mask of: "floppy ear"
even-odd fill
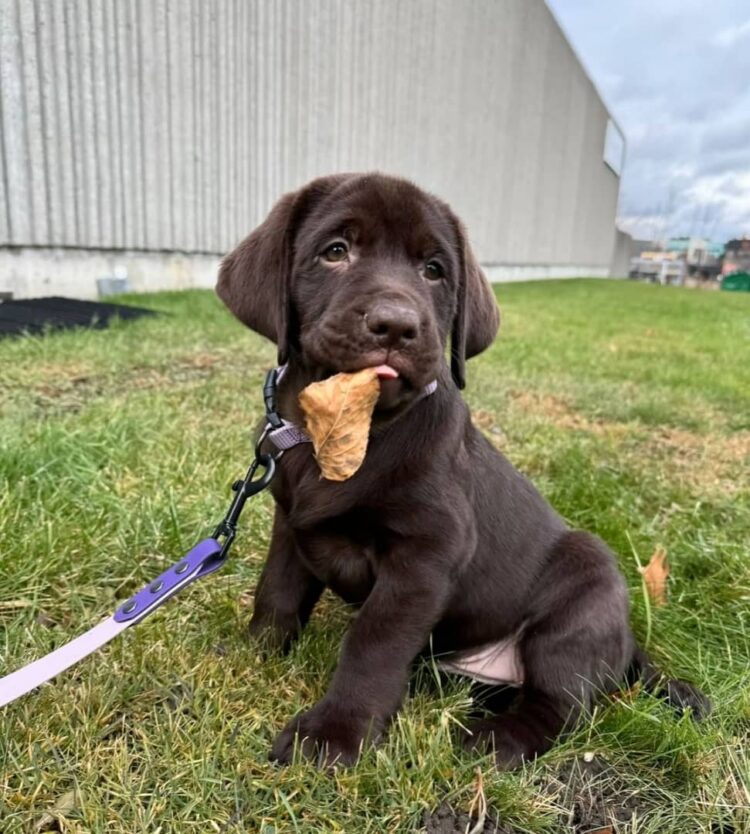
[[[460,248],[460,270],[457,302],[451,337],[451,371],[454,382],[462,390],[465,386],[465,364],[466,360],[482,352],[493,342],[500,324],[500,314],[493,291],[476,258],[470,247],[466,233],[462,223],[454,217]]]
[[[220,267],[216,292],[232,313],[248,327],[277,344],[279,364],[285,363],[295,327],[289,299],[294,237],[300,222],[318,200],[328,195],[350,175],[335,175],[314,180],[300,190],[286,194],[277,202],[266,219],[223,260]]]

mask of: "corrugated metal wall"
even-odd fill
[[[467,222],[480,257],[485,263],[608,266],[612,252],[618,179],[601,159],[608,114],[543,0],[0,0],[0,245],[224,253],[259,221],[280,194],[323,172],[376,169],[403,174],[448,199]]]

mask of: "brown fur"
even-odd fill
[[[365,464],[348,482],[324,482],[306,444],[285,454],[272,487],[277,507],[269,555],[257,591],[250,633],[285,649],[304,625],[325,585],[360,609],[344,640],[339,663],[324,699],[288,724],[271,748],[272,759],[290,761],[296,737],[305,753],[326,762],[354,762],[365,739],[376,741],[401,703],[413,661],[429,647],[439,654],[480,646],[524,629],[520,645],[526,679],[514,709],[481,719],[471,729],[466,745],[493,747],[499,767],[512,767],[546,750],[594,699],[641,670],[653,690],[661,679],[636,645],[629,626],[626,585],[606,544],[588,533],[572,531],[531,484],[473,426],[462,396],[466,360],[490,346],[500,322],[494,295],[471,250],[463,226],[446,204],[404,180],[375,174],[326,176],[281,199],[269,216],[223,263],[217,291],[233,313],[252,329],[275,341],[289,368],[279,389],[279,410],[286,419],[302,424],[296,396],[305,385],[339,371],[350,371],[387,362],[400,372],[400,380],[382,384]],[[709,702],[691,685],[672,681],[664,692],[675,704],[706,712]],[[329,261],[331,242],[341,241],[347,249],[346,261]],[[420,399],[422,387],[437,378],[437,393]],[[441,276],[429,271],[439,261]],[[450,341],[450,366],[444,357]]]

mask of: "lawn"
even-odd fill
[[[498,774],[487,760],[457,751],[451,738],[469,708],[468,687],[458,679],[438,688],[426,664],[382,748],[368,751],[356,768],[326,774],[303,762],[281,770],[265,760],[274,735],[292,714],[312,704],[325,690],[350,613],[340,601],[325,595],[301,641],[288,656],[264,661],[244,633],[268,539],[273,506],[266,494],[248,504],[229,565],[55,681],[0,712],[0,832],[29,832],[61,797],[70,805],[56,830],[113,834],[213,832],[419,832],[426,813],[448,805],[464,815],[482,797],[505,832],[606,831],[635,833],[750,832],[750,296],[591,280],[498,286],[504,324],[494,348],[471,363],[466,395],[478,425],[540,488],[571,524],[595,531],[615,549],[630,586],[635,632],[669,673],[697,681],[715,702],[715,714],[702,725],[674,716],[662,703],[637,690],[604,702],[566,742],[520,772]],[[0,341],[0,674],[47,652],[87,628],[213,529],[230,499],[229,486],[252,457],[251,430],[261,413],[260,383],[275,354],[272,347],[234,322],[211,293],[198,291],[126,298],[165,313],[161,317],[99,330]],[[667,606],[648,605],[638,569],[659,545],[667,549],[672,569]]]

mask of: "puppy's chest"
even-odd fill
[[[363,603],[371,591],[377,576],[379,562],[387,545],[387,536],[384,529],[372,521],[367,512],[353,511],[345,515],[329,520],[314,527],[295,532],[295,540],[303,558],[314,575],[349,603]]]

